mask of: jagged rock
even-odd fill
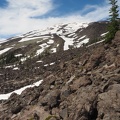
[[[25,90],[21,95],[24,95],[22,96],[23,98],[24,99],[22,100],[27,102],[25,103],[29,105],[30,104],[34,104],[35,101],[39,98],[40,94],[40,92],[38,88],[36,87],[34,88],[30,88]],[[23,97],[25,95],[27,96]],[[28,101],[25,100],[27,99]],[[29,91],[30,91],[30,92],[29,93]],[[25,92],[25,93],[24,94],[24,92]]]
[[[61,100],[63,100],[67,98],[71,93],[71,90],[69,86],[63,86],[61,90],[61,92],[60,96]]]
[[[45,79],[49,80],[49,84],[52,85],[56,84],[55,83],[55,79],[56,79],[54,75],[52,74],[50,75]]]
[[[119,40],[120,36],[120,31],[117,31],[114,39],[117,40]],[[114,41],[113,40],[113,42],[114,42]]]
[[[59,119],[59,108],[55,107],[57,108],[52,108],[51,114],[57,116]]]
[[[103,93],[99,94],[98,99],[98,103],[97,108],[98,112],[98,116],[97,120],[103,119],[106,120],[112,119],[110,120],[116,120],[120,119],[120,86],[119,84],[115,84],[110,86],[108,91]]]
[[[48,106],[52,108],[56,106],[58,106],[59,102],[60,92],[59,90],[54,90],[56,91],[52,91],[45,95],[40,101],[41,105],[46,106]]]
[[[66,120],[68,117],[68,112],[67,108],[63,108],[65,109],[61,109],[60,112],[60,117],[64,119],[62,120]]]
[[[60,65],[61,70],[62,69],[66,66],[65,63],[61,62]]]
[[[12,93],[9,98],[9,100],[16,99],[14,98],[18,97],[18,94],[14,93]]]
[[[16,114],[20,112],[23,108],[25,106],[20,105],[22,104],[19,104],[11,106],[11,110],[12,114]]]
[[[84,76],[82,77],[78,78],[80,79],[74,80],[72,87],[71,85],[71,88],[73,91],[78,89],[83,86],[86,87],[86,86],[91,84],[92,82],[88,77]]]

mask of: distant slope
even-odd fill
[[[60,50],[62,51],[67,50],[73,48],[78,48],[84,44],[88,43],[89,44],[99,40],[102,40],[102,34],[106,33],[107,32],[106,28],[107,24],[107,22],[97,22],[93,23],[72,23],[60,25],[56,25],[52,27],[48,28],[44,30],[37,30],[29,32],[20,36],[18,36],[8,39],[8,41],[3,43],[0,43],[0,53],[1,51],[5,51],[4,53],[11,51],[15,51],[18,49],[20,50],[14,54],[23,54],[27,56],[31,56],[32,55],[37,56],[41,54],[46,51],[49,51],[49,53],[54,53]],[[10,50],[6,51],[4,50],[8,49]]]

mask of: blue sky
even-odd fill
[[[51,26],[55,24],[63,23],[78,22],[89,22],[103,20],[107,18],[108,18],[108,13],[110,6],[108,3],[108,0],[0,0],[0,13],[1,17],[0,22],[0,40],[16,35],[21,34],[28,32],[32,30],[40,29],[44,29],[49,26]],[[120,1],[118,1],[119,6],[120,5]]]
[[[67,14],[68,12],[68,14],[72,12],[79,11],[83,9],[84,9],[85,6],[89,4],[90,5],[97,5],[102,4],[104,0],[54,0],[56,4],[60,5],[59,6],[57,10],[59,11],[59,13],[63,14]]]
[[[54,2],[57,6],[58,5],[57,11],[58,10],[61,14],[65,14],[70,12],[77,11],[85,8],[83,7],[88,4],[91,5],[98,5],[103,3],[105,1],[103,0],[54,0]],[[7,0],[0,0],[0,7],[4,8],[8,6],[9,2],[8,4]]]
[[[2,7],[2,8],[6,6],[7,6],[7,1],[5,0],[0,0],[0,7]]]

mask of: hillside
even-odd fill
[[[69,54],[74,54],[72,55],[76,56],[80,54],[79,49],[81,47],[86,43],[89,45],[99,40],[102,41],[104,40],[104,36],[106,32],[107,32],[106,27],[108,23],[106,22],[97,22],[93,23],[71,23],[63,25],[56,25],[52,27],[48,28],[44,30],[37,30],[29,32],[25,34],[8,39],[6,42],[0,44],[0,66],[1,64],[0,73],[0,84],[1,88],[0,89],[0,93],[7,93],[22,87],[29,84],[36,82],[39,79],[43,79],[43,74],[46,70],[46,65],[48,65],[52,63],[60,63],[61,59],[65,61],[70,59],[73,57]]]
[[[104,44],[104,36],[107,32],[106,28],[108,23],[106,22],[96,22],[87,24],[74,23],[65,25],[59,25],[43,30],[32,31],[28,33],[16,37],[10,38],[7,42],[1,43],[0,50],[1,67],[0,70],[0,86],[1,84],[0,93],[0,97],[1,101],[0,108],[0,120],[119,120],[120,118],[120,32],[118,31],[112,43],[113,44]],[[27,85],[31,85],[20,94],[21,95],[11,92]],[[10,96],[11,97],[7,99],[5,95]]]
[[[46,51],[49,51],[49,53],[55,53],[61,51],[63,51],[74,48],[78,48],[83,44],[87,43],[90,44],[98,40],[102,40],[106,32],[107,32],[106,27],[108,23],[106,22],[96,22],[92,23],[72,23],[57,25],[54,26],[46,29],[44,30],[35,30],[19,36],[14,37],[9,39],[5,42],[4,43],[0,43],[0,55],[4,56],[3,54],[7,52],[14,52],[14,53],[17,57],[19,53],[22,57],[25,56],[29,57],[30,56],[34,57],[39,55]]]

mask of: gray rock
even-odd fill
[[[63,120],[67,119],[68,115],[68,111],[67,108],[63,108],[65,109],[61,109],[60,112],[60,117],[64,118],[63,119]]]
[[[11,110],[12,114],[16,114],[20,112],[23,108],[23,106],[18,104],[19,105],[14,106],[10,106],[12,107]]]

